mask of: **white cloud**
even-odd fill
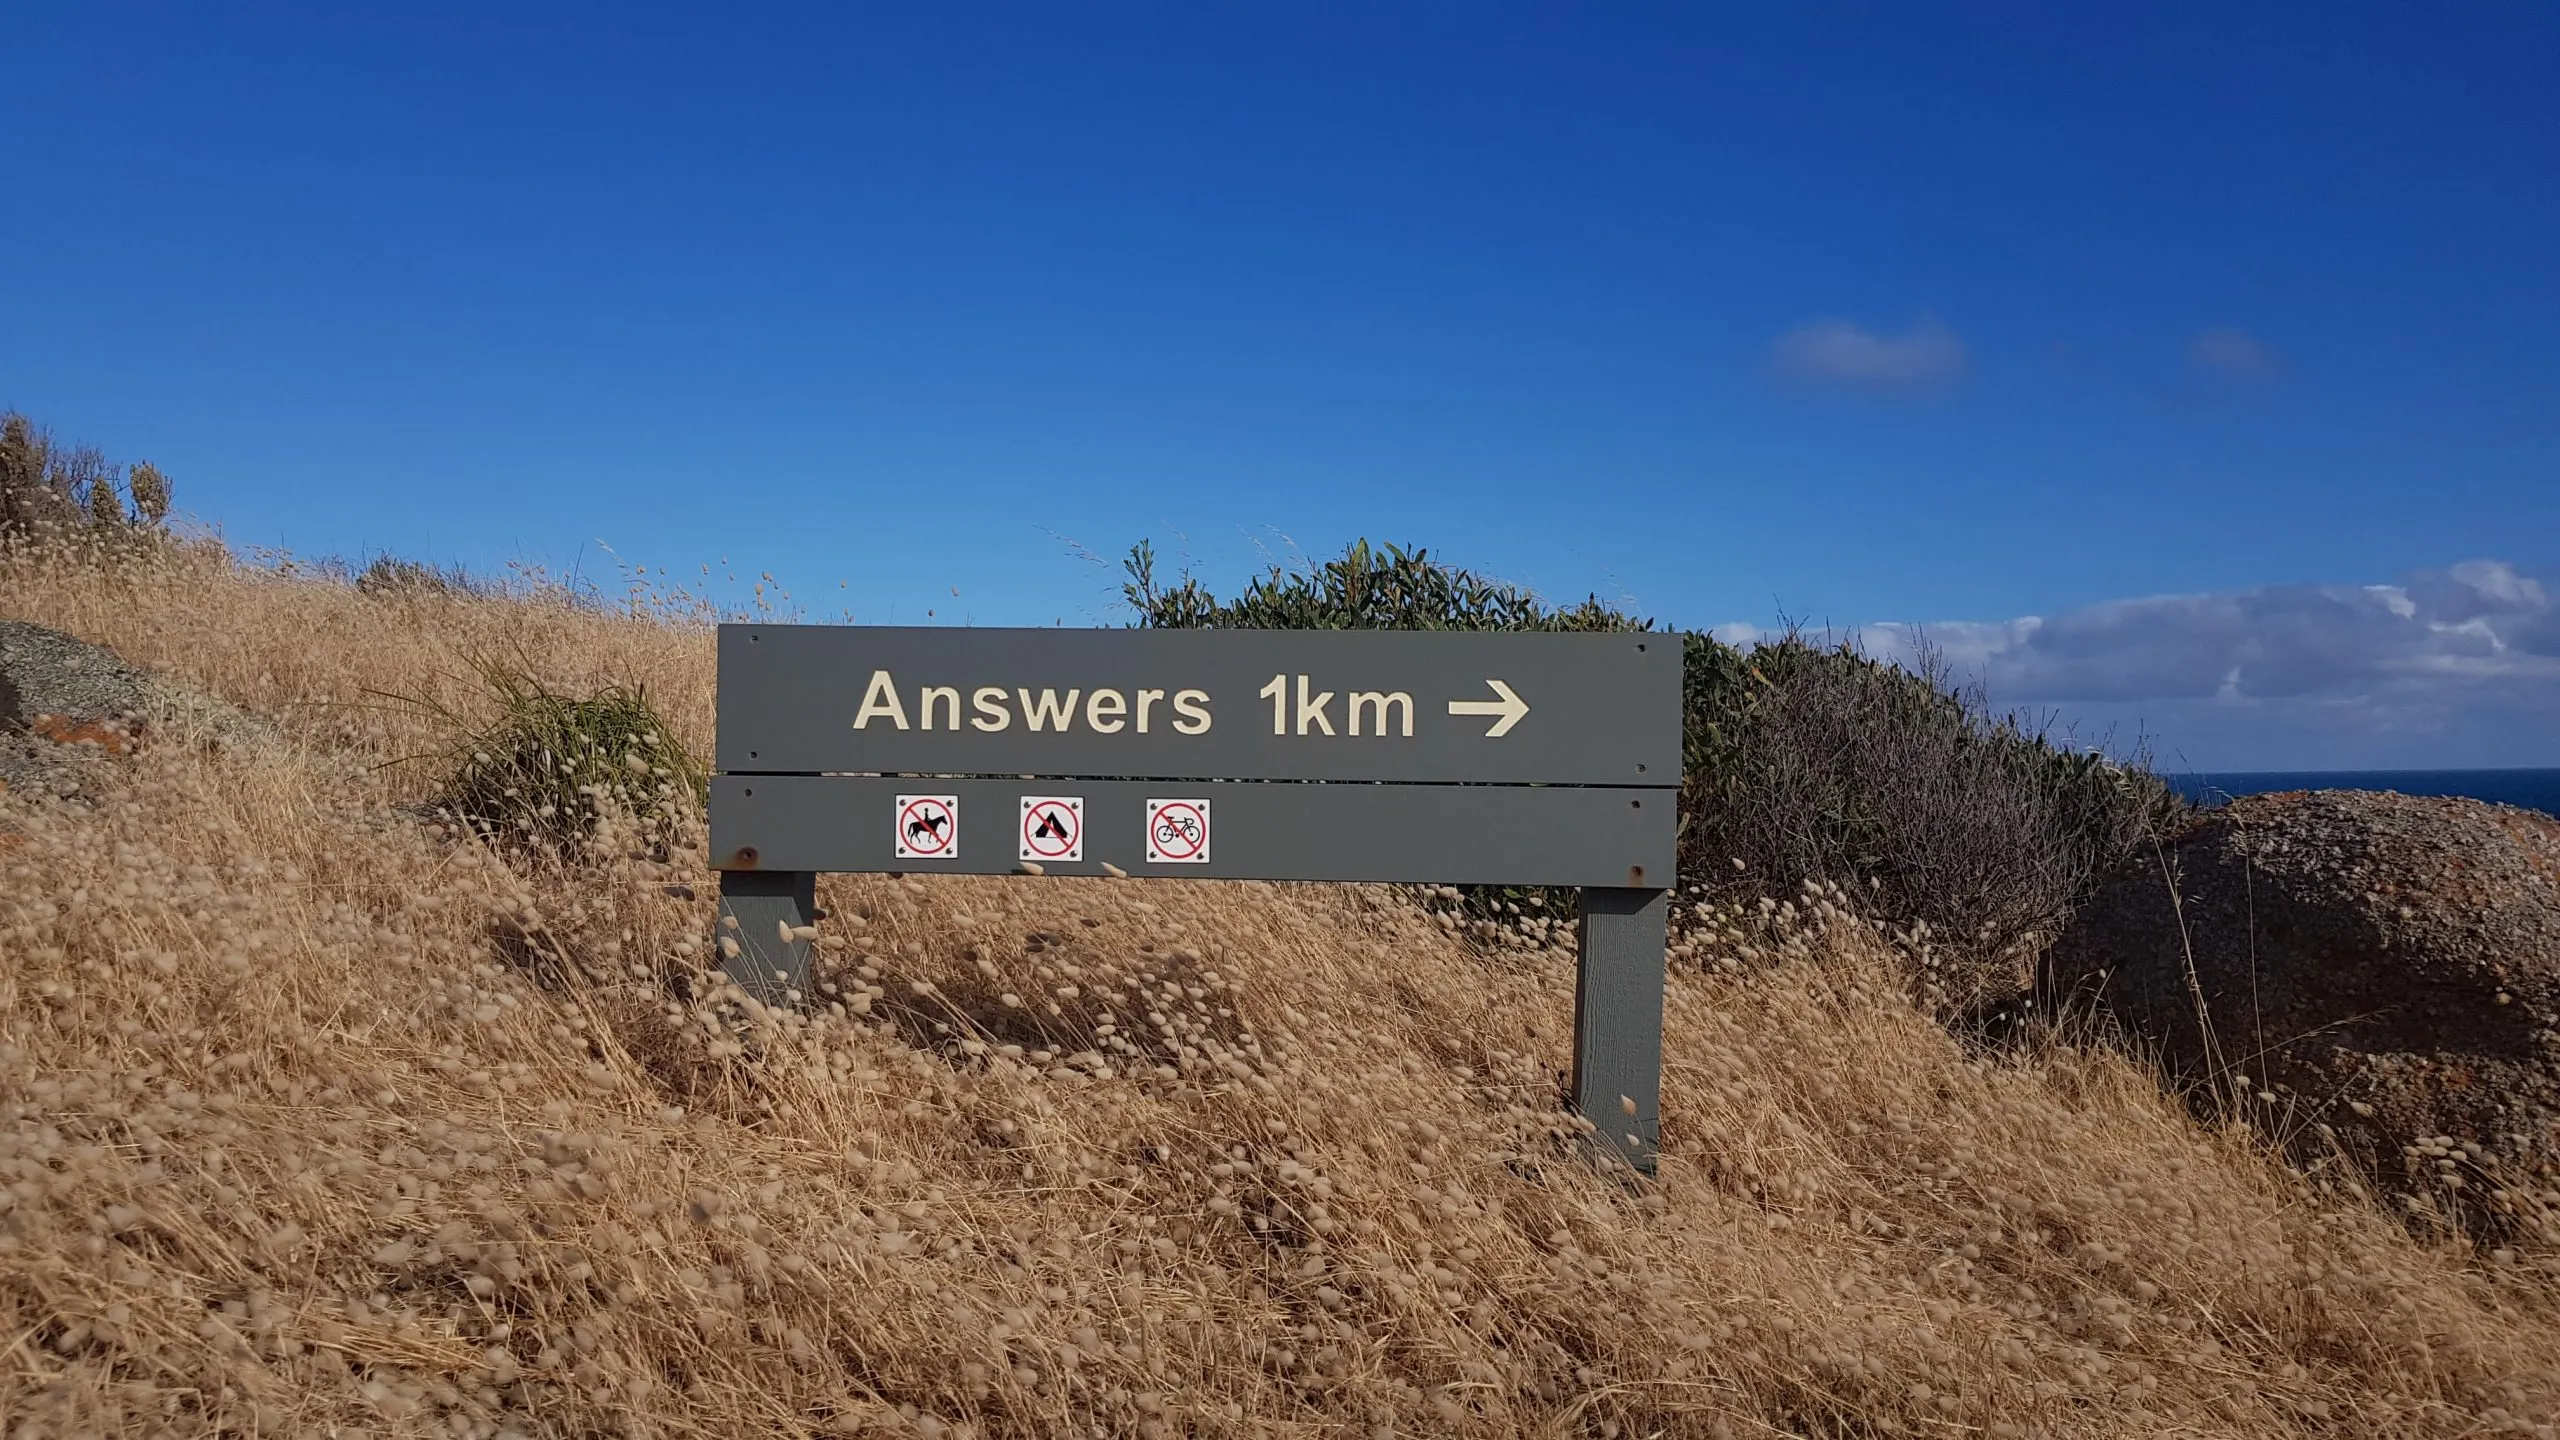
[[[1870,653],[1907,662],[1926,643],[1964,674],[1980,677],[2001,708],[2050,709],[2097,727],[2142,728],[2204,769],[2560,765],[2560,600],[2549,583],[2500,560],[2473,560],[2389,584],[2272,587],[2110,601],[2049,617],[1868,626],[1857,639]]]
[[[2260,341],[2246,332],[2232,327],[2210,327],[2199,333],[2189,345],[2190,361],[2198,367],[2235,377],[2264,378],[2280,374],[2283,368],[2281,360]]]
[[[1882,335],[1845,320],[1825,319],[1802,325],[1779,337],[1774,346],[1774,362],[1786,373],[1818,382],[1884,390],[1903,390],[1929,387],[1962,377],[1968,366],[1967,348],[1954,332],[1936,321],[1924,321],[1904,336]]]

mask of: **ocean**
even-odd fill
[[[2458,796],[2534,809],[2560,817],[2560,769],[2514,769],[2480,770],[2408,770],[2216,773],[2169,776],[2170,783],[2192,800],[2208,804],[2245,795],[2287,790],[2342,789],[2390,791],[2419,796]]]

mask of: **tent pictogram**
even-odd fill
[[[1083,857],[1084,800],[1080,797],[1025,797],[1021,801],[1020,859],[1037,862],[1080,861]]]

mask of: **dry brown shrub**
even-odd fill
[[[694,745],[708,740],[712,649],[701,628],[467,594],[386,607],[341,584],[277,578],[197,550],[113,574],[24,562],[0,571],[0,610],[64,628],[284,722],[275,743],[204,747],[166,726],[93,804],[0,798],[0,1019],[0,1403],[15,1436],[113,1434],[1669,1435],[2548,1435],[2560,1405],[2560,1285],[2552,1257],[2423,1246],[2356,1195],[2317,1190],[2235,1136],[2204,1132],[2126,1060],[2052,1036],[1996,1061],[1967,1053],[1907,1000],[1907,958],[1827,891],[1806,892],[1728,946],[1706,933],[1670,981],[1662,1184],[1637,1190],[1583,1164],[1559,1117],[1572,973],[1560,949],[1475,952],[1384,890],[1040,879],[829,879],[821,991],[806,1014],[761,1011],[710,979],[711,877],[617,852],[527,869],[418,811],[425,780],[377,761],[426,748],[363,691],[468,693],[467,653],[516,652],[554,684],[646,683]]]

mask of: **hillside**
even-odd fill
[[[1569,953],[1478,955],[1390,890],[1233,884],[830,877],[820,887],[837,990],[826,1010],[728,1025],[700,982],[713,906],[697,857],[511,865],[425,810],[443,737],[414,699],[474,713],[473,661],[501,655],[558,687],[642,684],[693,746],[710,738],[712,641],[673,604],[612,616],[541,598],[356,588],[168,547],[117,565],[0,558],[0,615],[66,630],[264,723],[164,718],[132,756],[89,761],[79,798],[0,797],[0,1412],[16,1437],[105,1434],[726,1435],[2403,1435],[2554,1434],[2560,1399],[2560,1261],[2414,1238],[2362,1196],[2316,1190],[2239,1135],[2205,1132],[2147,1071],[2105,1047],[2053,1036],[1970,1053],[1908,1002],[1904,961],[1830,894],[1798,896],[1736,948],[1684,960],[1670,981],[1661,1184],[1637,1191],[1578,1162],[1555,1097],[1569,1053]],[[1017,1058],[974,1038],[1014,996],[1050,1038]]]

